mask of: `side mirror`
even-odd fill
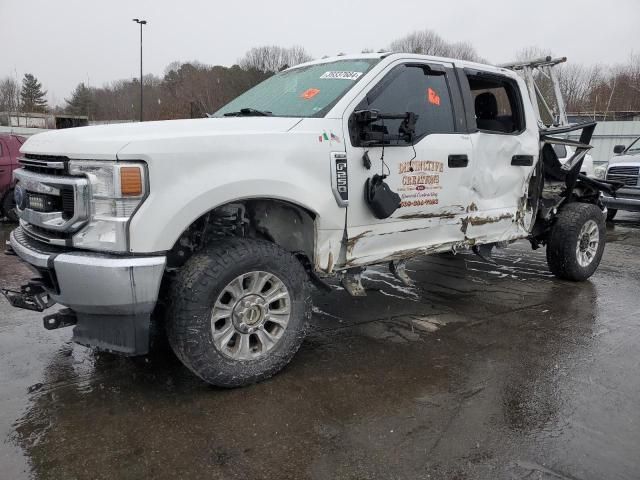
[[[412,112],[407,112],[400,114],[394,114],[382,113],[376,110],[360,110],[354,112],[353,117],[354,122],[356,146],[375,146],[389,144],[393,141],[403,140],[408,143],[412,143],[415,136],[415,129],[418,116]],[[383,120],[402,120],[397,133],[390,134]],[[378,120],[382,123],[377,124]]]
[[[624,145],[615,145],[613,150],[614,154],[620,154],[624,152],[626,148],[626,146]]]

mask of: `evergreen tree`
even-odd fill
[[[65,110],[67,113],[75,115],[84,115],[89,116],[90,113],[95,113],[93,94],[91,90],[84,83],[80,83],[73,91],[70,99],[65,99],[67,106]]]
[[[25,112],[45,112],[47,109],[47,103],[46,96],[47,92],[42,90],[42,85],[33,74],[25,74],[22,83],[22,88],[20,94],[22,105],[22,110]]]

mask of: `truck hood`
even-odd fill
[[[126,123],[74,128],[41,133],[31,137],[25,142],[20,151],[24,154],[58,155],[79,159],[114,160],[120,150],[130,143],[138,141],[151,141],[156,139],[209,137],[219,135],[274,133],[286,132],[300,122],[300,118],[262,117],[231,117],[227,118],[212,118],[160,121],[137,123]]]
[[[635,154],[617,155],[610,159],[609,163],[613,165],[614,164],[622,163],[631,164],[640,164],[640,153],[633,153]]]

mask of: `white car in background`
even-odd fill
[[[561,164],[565,164],[567,160],[571,158],[576,151],[570,146],[558,144],[554,144],[553,148]],[[581,173],[590,177],[594,177],[594,170],[593,159],[591,155],[587,154],[584,158],[580,173]]]

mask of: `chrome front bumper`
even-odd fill
[[[47,287],[48,293],[56,302],[82,314],[118,316],[136,316],[150,314],[155,307],[166,261],[165,256],[120,256],[57,248],[33,240],[19,227],[10,234],[10,244],[15,253],[25,262],[40,274],[48,273],[52,281]]]
[[[640,211],[640,188],[623,188],[617,189],[615,198],[607,195],[603,195],[603,202],[607,208],[631,211]]]

